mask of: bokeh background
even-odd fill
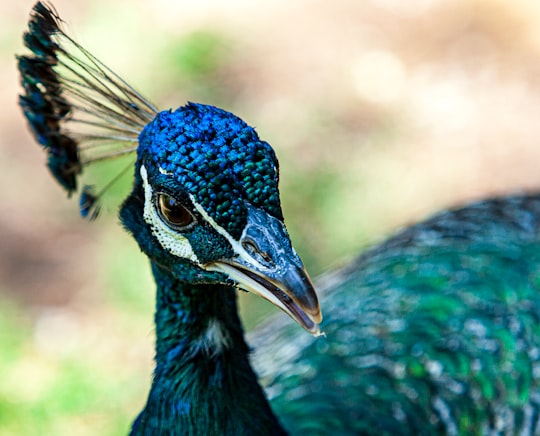
[[[540,3],[532,0],[227,0],[95,0],[56,0],[55,5],[78,41],[127,79],[161,108],[177,107],[189,100],[217,105],[240,115],[275,147],[281,162],[283,208],[294,244],[314,276],[344,264],[359,251],[397,229],[438,210],[488,196],[540,188]],[[129,236],[119,227],[115,206],[109,206],[96,222],[88,223],[79,218],[76,201],[68,200],[44,167],[44,154],[32,140],[17,105],[18,81],[13,55],[24,52],[21,39],[33,1],[0,2],[0,306],[0,435],[123,435],[144,403],[151,378],[153,333],[153,286],[146,262]],[[249,328],[275,309],[251,296],[242,296],[242,316]],[[119,202],[123,193],[117,188],[114,194]]]

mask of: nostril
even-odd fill
[[[250,255],[254,254],[258,252],[257,248],[253,241],[249,240],[245,240],[243,241],[242,242],[242,246]]]
[[[273,262],[270,256],[266,252],[262,251],[258,254],[264,259],[266,263],[273,263]]]

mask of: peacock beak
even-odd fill
[[[316,293],[310,280],[304,269],[299,270],[294,267],[282,273],[281,281],[276,278],[274,273],[271,277],[261,271],[246,267],[243,263],[230,261],[213,262],[214,269],[223,272],[235,281],[240,288],[254,293],[271,302],[288,314],[301,326],[313,335],[320,335],[319,324],[322,320],[322,317]]]
[[[205,265],[206,269],[222,272],[231,278],[239,288],[252,292],[271,302],[289,315],[301,326],[313,335],[320,335],[319,325],[322,319],[318,298],[313,285],[299,257],[292,247],[290,240],[283,223],[260,209],[248,206],[248,222],[238,243],[234,244],[235,256],[228,259],[222,259]]]

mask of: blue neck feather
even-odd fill
[[[159,265],[153,264],[153,271],[157,285],[156,330],[156,365],[151,390],[145,407],[133,425],[131,435],[195,434],[204,428],[205,434],[213,435],[285,434],[272,412],[248,360],[249,349],[244,339],[242,327],[238,317],[235,290],[225,286],[196,285],[180,282]]]

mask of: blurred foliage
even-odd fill
[[[133,389],[133,382],[122,373],[112,379],[106,372],[97,371],[93,361],[78,355],[53,355],[33,349],[34,337],[33,325],[23,316],[24,310],[7,301],[2,301],[2,311],[0,311],[0,341],[2,348],[0,355],[0,372],[2,376],[0,387],[0,435],[39,435],[100,434],[109,435],[125,433],[128,425],[126,414],[127,410],[122,411],[121,407],[126,398],[125,394]]]
[[[161,49],[160,59],[163,59],[162,66],[163,70],[161,92],[166,91],[169,95],[171,90],[182,95],[189,94],[191,99],[218,106],[230,104],[233,92],[227,80],[228,70],[235,60],[235,45],[225,34],[209,29],[200,29],[186,35],[168,38]],[[170,99],[172,104],[178,104],[184,100],[181,98],[174,101]]]
[[[209,30],[200,30],[183,37],[181,40],[169,44],[168,50],[163,54],[166,61],[164,65],[170,73],[184,75],[193,82],[203,82],[221,70],[225,59],[225,44],[222,36]]]

